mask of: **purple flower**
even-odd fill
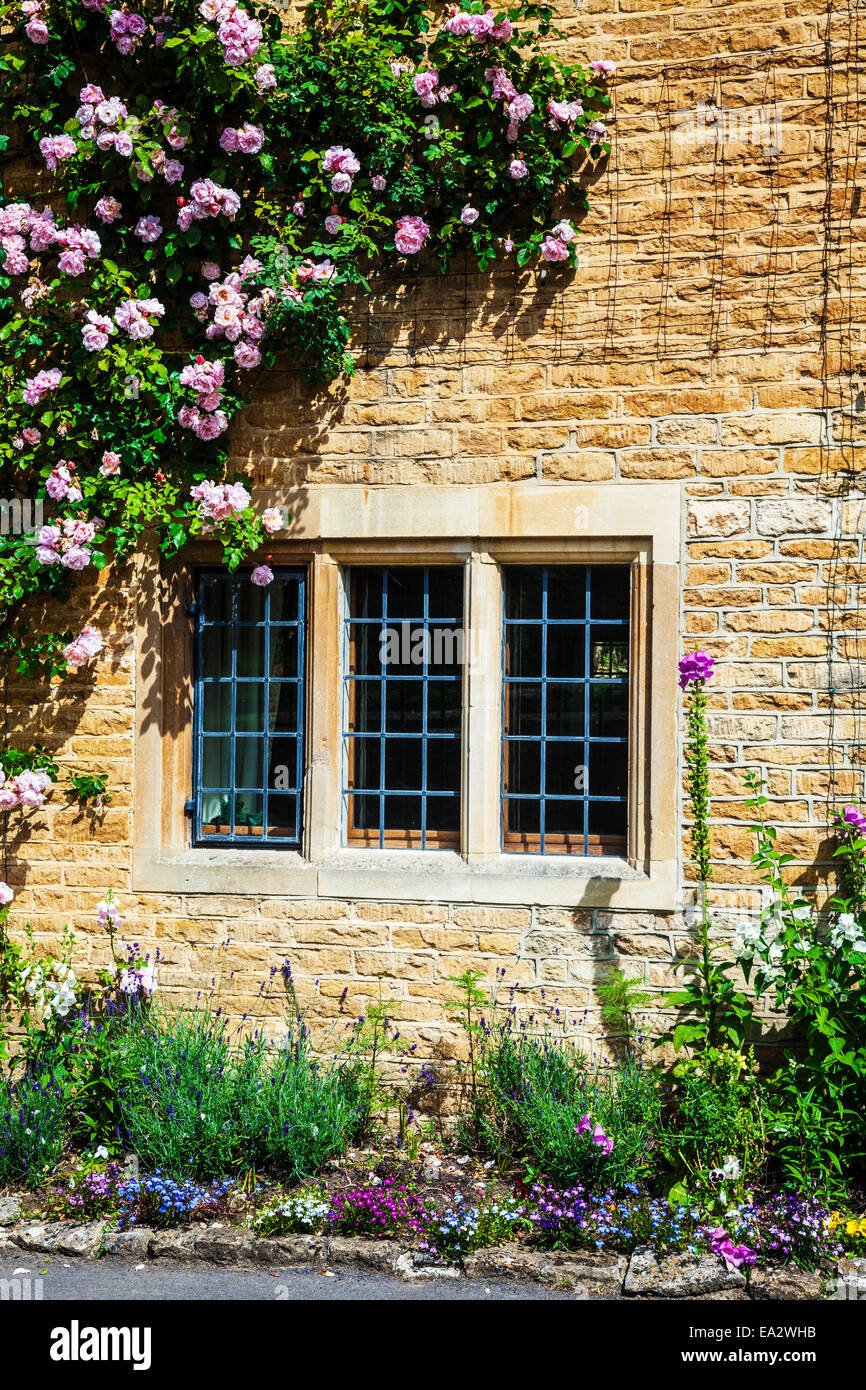
[[[844,811],[838,817],[840,827],[851,831],[861,835],[866,834],[866,817],[853,804],[846,807]]]
[[[687,655],[678,662],[680,688],[685,690],[690,683],[705,682],[711,679],[714,671],[714,658],[704,651],[699,651]]]

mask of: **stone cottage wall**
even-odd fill
[[[234,457],[258,485],[465,483],[676,481],[683,511],[681,641],[704,647],[719,660],[710,700],[716,903],[727,915],[759,904],[742,783],[744,763],[761,769],[798,879],[824,882],[828,804],[862,793],[860,685],[866,623],[860,606],[866,502],[858,472],[866,411],[862,376],[864,223],[857,174],[863,155],[857,110],[858,5],[832,4],[825,1],[558,0],[563,58],[616,60],[614,155],[595,178],[577,272],[570,281],[507,269],[487,278],[458,265],[444,281],[429,263],[406,276],[385,275],[353,310],[360,369],[352,380],[315,393],[289,364],[260,391],[234,432]],[[15,911],[47,942],[67,921],[82,933],[90,966],[106,956],[93,925],[95,903],[112,886],[133,939],[164,952],[164,985],[185,993],[219,979],[235,1014],[254,1007],[259,983],[271,967],[290,957],[301,994],[324,1016],[362,1007],[380,990],[398,1000],[404,1037],[424,1060],[451,1055],[460,1041],[443,1014],[449,977],[469,966],[506,975],[534,1003],[559,999],[590,1038],[599,1028],[596,981],[617,959],[661,988],[688,945],[689,869],[683,871],[683,911],[663,914],[450,904],[390,903],[131,891],[135,651],[130,619],[137,584],[126,569],[81,592],[80,614],[111,630],[108,658],[50,689],[8,680],[9,738],[37,738],[68,765],[109,772],[114,800],[103,813],[65,811],[59,800],[8,824],[8,879],[20,888]]]

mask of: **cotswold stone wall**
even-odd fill
[[[862,793],[860,690],[866,627],[860,604],[866,495],[859,473],[864,426],[864,219],[857,173],[864,155],[858,121],[861,7],[810,0],[731,4],[650,0],[559,0],[564,58],[616,60],[614,154],[592,178],[592,209],[583,224],[580,268],[570,280],[507,267],[488,278],[458,264],[444,280],[431,264],[380,278],[352,310],[360,371],[324,392],[312,391],[289,363],[262,387],[233,434],[236,461],[259,485],[464,483],[676,481],[680,486],[683,527],[681,641],[708,649],[720,662],[710,697],[716,900],[724,933],[734,912],[759,905],[741,776],[746,763],[766,775],[783,846],[796,854],[792,874],[808,885],[826,881],[828,805]],[[404,903],[303,900],[248,894],[136,893],[131,890],[135,651],[131,615],[138,585],[127,569],[81,592],[80,614],[112,632],[106,659],[50,689],[7,682],[8,736],[37,738],[68,766],[99,767],[110,775],[114,800],[102,814],[65,812],[58,796],[41,812],[9,818],[6,875],[19,890],[13,926],[29,919],[41,941],[69,922],[83,934],[89,965],[106,957],[93,923],[95,903],[113,886],[131,939],[164,952],[163,982],[186,994],[220,975],[234,1013],[249,1008],[268,969],[290,956],[301,995],[327,1016],[375,998],[380,987],[400,1002],[403,1034],[423,1059],[449,1056],[460,1043],[443,1012],[447,977],[471,965],[519,984],[531,1001],[559,999],[589,1036],[599,1028],[594,983],[618,959],[660,987],[688,945],[688,870],[683,871],[683,911],[662,914],[413,902],[409,875]]]

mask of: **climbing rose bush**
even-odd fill
[[[226,476],[230,423],[279,354],[318,381],[352,370],[349,323],[340,306],[346,294],[368,295],[370,273],[383,262],[409,269],[422,256],[474,258],[482,270],[511,260],[533,269],[577,266],[577,217],[588,205],[581,178],[608,149],[605,121],[612,64],[596,53],[588,66],[558,64],[548,52],[552,21],[543,6],[521,2],[499,12],[477,3],[436,9],[434,23],[419,0],[313,0],[302,28],[288,33],[276,5],[192,0],[112,8],[102,0],[21,0],[0,6],[4,27],[0,72],[4,110],[15,123],[14,141],[48,183],[39,197],[9,187],[0,194],[0,383],[3,405],[0,457],[4,494],[41,500],[49,517],[37,534],[0,536],[0,643],[23,674],[75,672],[101,654],[102,642],[91,623],[80,634],[33,632],[30,600],[65,599],[96,570],[129,557],[149,531],[168,556],[201,533],[220,541],[229,569],[255,554],[279,527],[256,510],[248,484]],[[257,583],[268,582],[269,566],[256,563]]]

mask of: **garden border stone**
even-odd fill
[[[395,1276],[408,1281],[431,1278],[466,1278],[491,1281],[517,1281],[572,1292],[575,1298],[588,1299],[594,1296],[729,1301],[759,1300],[816,1301],[826,1296],[821,1276],[792,1266],[755,1268],[747,1281],[740,1271],[727,1268],[710,1254],[659,1255],[649,1247],[639,1247],[630,1257],[602,1252],[543,1251],[509,1243],[485,1248],[465,1257],[462,1266],[435,1264],[426,1253],[396,1241],[357,1237],[305,1235],[258,1237],[249,1228],[216,1223],[159,1230],[143,1227],[109,1231],[105,1222],[33,1221],[0,1226],[0,1252],[21,1249],[42,1253],[94,1259],[102,1255],[111,1258],[162,1259],[223,1265],[284,1267],[299,1266],[334,1266]],[[866,1260],[841,1260],[835,1280],[866,1284]]]
[[[660,1256],[650,1247],[638,1247],[631,1256],[623,1287],[624,1294],[674,1298],[694,1298],[706,1294],[712,1295],[725,1291],[745,1288],[745,1277],[737,1270],[728,1268],[716,1257],[706,1254],[682,1253]]]
[[[749,1295],[754,1300],[774,1300],[801,1301],[819,1299],[823,1296],[822,1281],[820,1275],[814,1272],[804,1270],[796,1266],[768,1267],[755,1267],[751,1272],[749,1279]]]
[[[15,1224],[20,1220],[22,1209],[21,1203],[18,1198],[11,1196],[0,1197],[0,1227],[7,1227]]]

